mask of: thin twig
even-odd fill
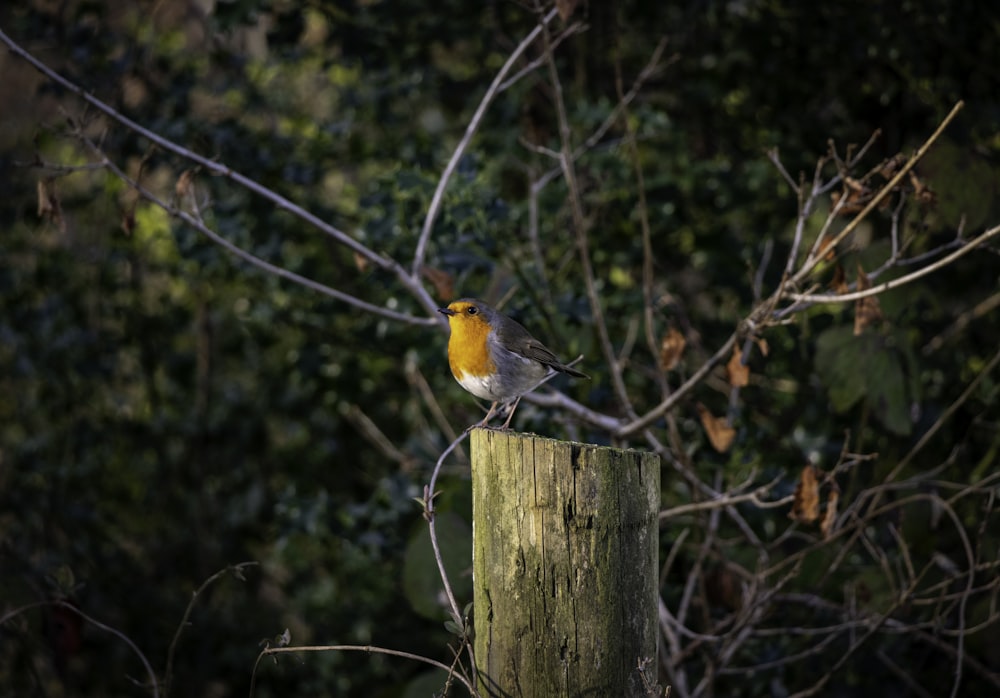
[[[785,180],[796,197],[800,197],[800,186],[787,170],[780,158],[780,150],[776,147],[766,149],[765,155],[778,171]]]
[[[562,86],[551,45],[551,39],[547,27],[543,27],[542,35],[549,80],[552,87],[560,141],[560,165],[566,184],[573,224],[577,253],[581,266],[581,272],[590,310],[617,399],[627,414],[632,414],[631,401],[623,379],[621,367],[617,363],[595,282],[596,277],[590,256],[588,239],[581,195],[576,176],[572,155],[572,136]]]
[[[849,647],[825,673],[809,688],[795,693],[789,698],[807,698],[814,695],[823,689],[832,677],[837,674],[846,662],[879,631],[882,626],[900,606],[904,605],[909,594],[930,569],[930,565],[926,565],[906,592],[898,597],[884,613],[880,615],[879,620],[871,624],[866,633]]]
[[[987,230],[977,237],[969,241],[959,249],[944,257],[913,272],[861,291],[839,294],[802,294],[786,292],[785,297],[799,303],[846,303],[881,294],[891,290],[908,284],[952,264],[990,239],[1000,234],[1000,225]]]
[[[95,619],[72,604],[59,600],[31,603],[11,610],[0,616],[0,627],[19,615],[32,609],[50,607],[61,608],[72,612],[94,627],[109,633],[123,641],[140,660],[148,676],[150,690],[153,698],[159,698],[160,694],[159,686],[156,675],[150,663],[144,654],[132,640],[122,632]]]
[[[926,343],[922,350],[922,355],[927,356],[938,350],[948,341],[959,334],[972,322],[993,312],[1000,307],[1000,292],[997,292],[977,304],[972,308],[958,315],[949,326]]]
[[[235,256],[264,271],[345,303],[370,313],[407,324],[425,326],[436,326],[440,323],[434,318],[413,316],[370,303],[271,263],[252,254],[223,237],[210,228],[198,217],[187,212],[172,204],[165,202],[123,171],[105,155],[93,141],[80,134],[84,142],[100,160],[106,169],[124,182],[144,199],[157,206],[172,216],[180,220]]]
[[[198,154],[142,126],[54,71],[16,43],[0,29],[0,39],[10,50],[52,81],[60,85],[107,117],[147,139],[158,147],[199,165],[207,172],[228,179],[271,202],[277,207],[308,223],[378,268],[391,272],[397,280],[426,310],[430,319],[418,321],[414,324],[444,324],[444,320],[438,320],[434,314],[436,304],[424,288],[418,275],[409,275],[398,262],[371,249],[285,197],[221,163]],[[354,306],[397,320],[413,323],[407,316],[362,301],[266,263],[254,262],[255,257],[240,249],[240,256],[268,272],[296,282]],[[185,215],[173,214],[191,226],[195,218]],[[111,171],[121,178],[123,173],[116,165]],[[156,202],[168,212],[178,210]],[[131,178],[122,178],[132,186],[137,186]],[[151,195],[147,190],[143,197],[153,202]],[[102,158],[105,166],[112,164],[107,158]]]
[[[623,94],[623,82],[621,72],[620,50],[616,52],[615,65],[615,81],[618,98],[618,105],[612,114],[617,121],[620,112],[622,122],[628,136],[626,140],[636,182],[638,205],[643,254],[642,275],[643,307],[643,323],[647,349],[655,362],[658,358],[658,351],[654,318],[654,302],[653,295],[654,275],[652,237],[646,193],[646,185],[637,142],[636,126],[629,116],[628,105],[637,94],[643,81],[656,70],[667,42],[666,36],[658,42],[650,59],[628,94]],[[661,394],[665,399],[669,394],[669,385],[664,371],[656,371],[655,374],[660,387]]]
[[[500,93],[503,80],[523,53],[545,29],[558,13],[554,8],[540,18],[539,23],[520,43],[509,56],[485,93],[467,126],[462,138],[456,147],[439,180],[426,214],[419,239],[415,248],[410,274],[415,278],[419,277],[426,253],[427,246],[435,220],[441,207],[445,190],[453,174],[473,137],[481,125],[484,115],[495,97]]]
[[[1000,363],[1000,349],[981,370],[957,399],[950,404],[929,429],[925,432],[911,449],[885,477],[883,483],[891,482],[905,469],[916,456],[965,402],[974,394],[978,387],[993,371]],[[878,503],[879,499],[878,495],[873,501],[872,506]]]
[[[384,456],[394,462],[405,467],[412,461],[412,457],[397,448],[391,440],[365,412],[358,404],[349,404],[341,411],[342,415],[351,423],[359,434],[364,438]]]
[[[530,61],[499,86],[498,92],[503,92],[518,82],[527,75],[543,66],[545,62],[544,55],[540,55]],[[587,26],[582,22],[576,22],[566,27],[558,34],[553,38],[552,43],[553,48],[557,47],[566,40],[571,37],[586,30]]]
[[[208,578],[194,591],[175,632],[168,650],[163,683],[165,698],[169,695],[172,685],[174,661],[178,644],[184,631],[189,625],[188,621],[198,598],[215,582],[224,576],[231,574],[240,578],[244,569],[260,564],[254,561],[249,561],[229,566],[216,572]]]
[[[255,663],[252,675],[249,696],[253,697],[259,663],[266,656],[304,652],[352,651],[400,657],[427,664],[451,673],[458,678],[472,696],[477,695],[470,680],[461,674],[454,674],[451,667],[439,661],[409,652],[369,645],[308,645],[306,646],[272,647],[266,648],[260,652]]]
[[[726,359],[731,353],[738,336],[734,332],[712,357],[711,357],[680,386],[670,395],[641,417],[621,424],[614,432],[614,436],[621,438],[627,437],[651,425],[665,413],[671,409],[704,379],[707,374]]]
[[[60,85],[103,114],[165,150],[197,163],[212,174],[228,178],[305,221],[319,230],[329,235],[379,268],[392,269],[393,263],[326,222],[270,189],[220,163],[200,155],[169,140],[130,119],[50,68],[16,43],[0,29],[0,40],[7,45],[12,52],[30,64],[49,79]]]
[[[415,387],[421,399],[428,409],[433,417],[433,421],[449,441],[455,440],[458,436],[446,417],[434,392],[419,367],[417,359],[412,353],[408,353],[404,365],[404,371],[410,384]],[[455,452],[464,464],[469,462],[463,450],[459,449]]]
[[[763,509],[785,506],[793,502],[793,496],[790,495],[781,499],[772,501],[764,501],[759,498],[765,495],[780,481],[781,476],[768,484],[757,488],[751,492],[740,494],[727,494],[717,498],[681,505],[664,510],[659,513],[659,518],[661,522],[671,518],[700,511],[706,511],[726,507],[745,502],[751,502]]]
[[[882,200],[892,192],[909,172],[924,156],[964,106],[964,102],[959,100],[930,136],[898,171],[889,182],[880,189],[867,204],[830,242],[830,246],[834,246],[853,232],[867,216],[881,204]],[[821,261],[821,256],[811,255],[791,279],[796,283],[800,283]]]
[[[806,223],[811,215],[819,194],[821,175],[826,160],[822,158],[818,160],[815,170],[811,190],[807,197],[804,189],[805,185],[804,176],[802,183],[798,185],[792,184],[793,190],[796,194],[799,208],[793,240],[786,263],[785,272],[785,277],[789,278],[793,273],[794,268],[797,263],[800,248],[804,235]],[[776,148],[771,154],[771,158],[783,175],[791,181],[790,177],[778,159]]]
[[[456,600],[446,571],[437,536],[434,503],[436,481],[446,458],[471,432],[478,425],[474,424],[466,428],[442,453],[437,460],[428,485],[424,489],[423,505],[425,518],[428,522],[428,531],[440,577],[449,603],[449,611],[456,626],[463,629],[462,640],[466,647],[469,656],[472,676],[478,675],[473,645],[469,640],[471,634],[466,626],[467,622],[464,618]]]

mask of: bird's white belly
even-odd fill
[[[508,401],[520,396],[536,387],[550,372],[548,368],[535,361],[508,351],[493,354],[494,360],[508,377],[505,381],[500,381],[495,375],[485,376],[477,376],[467,373],[455,378],[468,391],[479,398],[494,401]]]
[[[502,395],[498,394],[499,383],[491,376],[477,376],[470,374],[464,374],[460,377],[455,377],[465,390],[482,399],[493,401],[502,400],[506,398]]]

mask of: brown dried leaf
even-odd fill
[[[839,489],[835,486],[830,492],[827,499],[826,508],[823,519],[820,525],[820,529],[824,538],[829,538],[833,531],[833,527],[836,520],[839,497]]]
[[[845,188],[851,191],[861,193],[866,191],[867,187],[860,181],[847,175],[844,179]]]
[[[732,611],[737,611],[743,606],[743,580],[731,569],[723,564],[719,564],[709,569],[704,577],[706,597],[709,603],[714,606],[723,606]]]
[[[562,21],[565,23],[575,10],[580,0],[556,0],[556,7]]]
[[[130,238],[136,227],[135,208],[133,205],[127,210],[122,212],[121,219],[121,227],[126,236]]]
[[[792,509],[789,514],[790,518],[801,523],[813,523],[819,516],[819,486],[816,467],[810,464],[804,467],[794,492]]]
[[[61,231],[65,231],[65,222],[62,214],[61,205],[52,179],[40,179],[37,183],[37,194],[38,202],[37,215],[41,218],[47,219],[51,222]]]
[[[59,204],[59,198],[56,194],[56,188],[55,183],[50,179],[40,179],[38,182],[38,218],[47,218],[54,222],[58,221],[61,216],[60,212],[62,207]]]
[[[729,383],[734,387],[746,387],[749,383],[749,379],[750,371],[749,367],[742,363],[742,353],[740,349],[734,345],[732,355],[726,366],[727,370]]]
[[[915,172],[911,170],[909,176],[911,183],[914,188],[914,194],[917,201],[921,204],[927,206],[933,205],[936,201],[936,193],[932,190],[917,176]]]
[[[858,336],[863,333],[865,328],[875,324],[882,320],[882,314],[879,301],[876,296],[867,296],[856,301],[855,308],[854,336]],[[859,264],[857,276],[857,291],[863,291],[872,288],[871,281]]]
[[[838,263],[835,267],[833,277],[830,283],[830,286],[834,293],[841,294],[847,293],[849,290],[848,284],[846,278],[846,273],[842,265]]]
[[[669,371],[675,368],[679,362],[683,354],[686,344],[686,340],[683,334],[674,327],[670,327],[661,340],[660,355],[660,367],[664,372]]]
[[[762,356],[767,357],[769,353],[769,345],[766,339],[762,337],[755,337],[754,340],[757,345],[760,352],[761,352]]]
[[[835,207],[842,198],[846,197],[841,207],[838,212],[838,215],[845,216],[856,214],[862,210],[871,198],[872,194],[871,189],[861,182],[851,177],[845,177],[844,182],[844,190],[841,192],[831,192],[831,203]]]
[[[735,429],[728,425],[727,419],[713,416],[705,406],[699,403],[697,407],[701,423],[712,446],[717,452],[722,453],[728,451],[731,446],[736,434]]]
[[[37,213],[38,217],[45,217],[51,213],[54,209],[53,201],[50,198],[50,180],[45,180],[39,179],[37,182],[37,196],[38,202]]]
[[[454,294],[453,277],[447,272],[431,267],[425,266],[421,268],[422,275],[434,286],[437,296],[444,301],[450,301],[454,299]]]
[[[198,168],[190,168],[181,173],[175,184],[175,192],[178,199],[183,201],[194,195],[193,187],[194,177]]]
[[[360,272],[365,272],[368,268],[369,264],[369,260],[359,253],[354,251],[353,256],[353,260],[355,264],[356,269]]]
[[[889,180],[894,176],[899,169],[906,161],[907,157],[901,153],[899,153],[883,162],[879,169],[879,173],[884,179]]]
[[[820,241],[817,252],[819,257],[827,261],[831,261],[835,259],[836,255],[836,247],[833,243],[836,236],[830,235],[825,235]]]

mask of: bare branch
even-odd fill
[[[125,643],[138,658],[144,667],[149,681],[148,688],[152,694],[153,698],[159,698],[160,694],[159,686],[156,675],[150,663],[144,654],[130,638],[122,632],[97,620],[70,603],[60,600],[31,603],[8,611],[0,617],[0,628],[16,617],[31,609],[51,607],[64,609],[78,616],[91,625],[113,635]]]
[[[439,661],[409,652],[369,645],[307,645],[303,646],[269,647],[261,651],[256,660],[252,675],[249,696],[253,698],[258,666],[264,657],[282,654],[291,654],[303,652],[364,652],[370,654],[380,654],[408,659],[430,665],[443,670],[457,677],[466,688],[471,696],[477,695],[472,683],[468,678],[460,674],[452,674],[452,667]]]
[[[1000,307],[1000,291],[988,297],[969,310],[957,316],[950,326],[929,341],[923,348],[922,352],[925,357],[940,349],[948,341],[959,334],[972,322],[993,312]]]
[[[411,270],[412,277],[418,277],[426,255],[426,248],[437,216],[443,201],[444,192],[453,174],[473,137],[477,131],[488,108],[496,96],[505,88],[504,79],[524,52],[538,37],[559,12],[554,8],[541,18],[539,23],[521,42],[510,55],[495,77],[469,122],[462,138],[453,153],[440,178],[427,212],[415,250]]]
[[[273,203],[280,209],[290,213],[330,236],[377,267],[392,271],[399,276],[397,265],[391,260],[378,254],[343,232],[270,189],[220,163],[200,155],[169,140],[135,122],[51,69],[17,44],[0,29],[0,41],[7,45],[10,50],[52,81],[58,84],[98,111],[130,130],[140,135],[164,150],[196,163],[210,173],[227,178]]]
[[[784,296],[798,303],[846,303],[881,294],[885,292],[908,284],[952,264],[958,259],[969,253],[1000,233],[1000,225],[987,230],[977,237],[964,244],[961,248],[938,260],[904,276],[890,280],[862,291],[840,294],[801,294],[788,292]]]
[[[566,183],[578,256],[582,269],[582,276],[591,312],[617,399],[628,415],[632,413],[631,401],[623,379],[621,366],[615,360],[615,355],[595,283],[595,276],[590,256],[588,239],[581,195],[576,177],[572,155],[572,136],[560,79],[547,27],[542,26],[542,35],[549,78],[553,90],[561,148],[560,153],[560,166]],[[540,4],[536,4],[540,12]]]
[[[164,697],[169,695],[173,677],[173,669],[176,650],[183,632],[188,626],[188,620],[199,597],[215,582],[221,578],[230,574],[242,579],[243,570],[249,567],[257,566],[259,563],[252,561],[235,564],[220,570],[208,578],[194,591],[175,632],[168,650],[164,678]]]
[[[727,494],[720,497],[698,502],[677,506],[660,512],[659,517],[661,522],[671,518],[700,511],[707,511],[719,508],[724,508],[744,502],[751,502],[763,509],[789,505],[794,497],[789,496],[773,501],[764,501],[760,498],[767,495],[780,479],[779,478],[766,485],[757,488],[751,492],[739,494]],[[735,490],[737,491],[745,487],[746,483]]]
[[[852,219],[850,223],[833,238],[829,244],[833,247],[853,232],[868,215],[879,206],[883,199],[891,193],[909,172],[924,156],[964,106],[964,102],[959,101],[942,121],[937,128],[884,187],[877,192],[863,209]],[[794,276],[793,281],[800,282],[813,270],[820,261],[820,257],[811,255]]]
[[[643,416],[623,424],[615,430],[614,435],[620,438],[624,438],[651,425],[679,402],[689,392],[700,383],[711,370],[728,358],[736,341],[738,336],[735,332],[729,338],[712,357],[711,357],[686,381],[671,394]]]
[[[264,271],[373,314],[408,324],[427,326],[435,326],[439,324],[437,320],[430,318],[417,317],[372,304],[266,261],[241,248],[220,235],[206,225],[201,218],[164,201],[123,171],[104,154],[95,143],[81,134],[77,135],[89,147],[107,170],[124,182],[142,198],[157,206],[207,237],[213,242],[239,258]]]
[[[472,677],[478,674],[473,644],[469,640],[471,633],[467,627],[467,620],[463,616],[455,597],[446,571],[437,536],[436,527],[436,511],[434,507],[434,499],[437,493],[435,489],[436,482],[444,462],[448,455],[460,445],[477,425],[473,424],[468,427],[442,452],[437,461],[428,485],[424,489],[424,495],[421,501],[424,508],[424,516],[428,523],[428,529],[434,553],[435,559],[449,605],[449,612],[455,625],[463,630],[462,640],[469,657]]]

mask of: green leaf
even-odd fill
[[[421,525],[410,539],[406,547],[403,574],[403,591],[416,613],[437,621],[444,613],[443,586],[435,559],[427,525]],[[472,544],[470,526],[460,517],[453,512],[436,513],[435,522],[438,540],[449,582],[457,599],[462,600],[471,597],[472,587],[470,571]]]
[[[842,413],[848,410],[867,394],[866,375],[858,368],[864,365],[866,346],[872,335],[868,333],[856,338],[850,326],[829,328],[818,337],[815,364],[817,372],[827,388],[831,402],[837,412]]]
[[[437,669],[431,671],[425,672],[418,675],[409,682],[400,698],[424,698],[431,696],[440,695],[442,690],[448,682],[448,673],[442,670]]]
[[[899,435],[909,434],[911,423],[904,364],[911,372],[915,370],[912,351],[901,351],[896,346],[901,340],[905,341],[900,332],[889,337],[873,332],[865,332],[855,337],[851,326],[841,326],[826,330],[818,337],[815,364],[817,372],[827,388],[831,403],[837,412],[846,412],[860,400],[865,398],[873,413],[886,428]]]
[[[902,356],[892,349],[884,348],[871,354],[866,368],[869,402],[874,414],[888,429],[899,435],[905,435],[909,433],[911,426],[902,365]]]

